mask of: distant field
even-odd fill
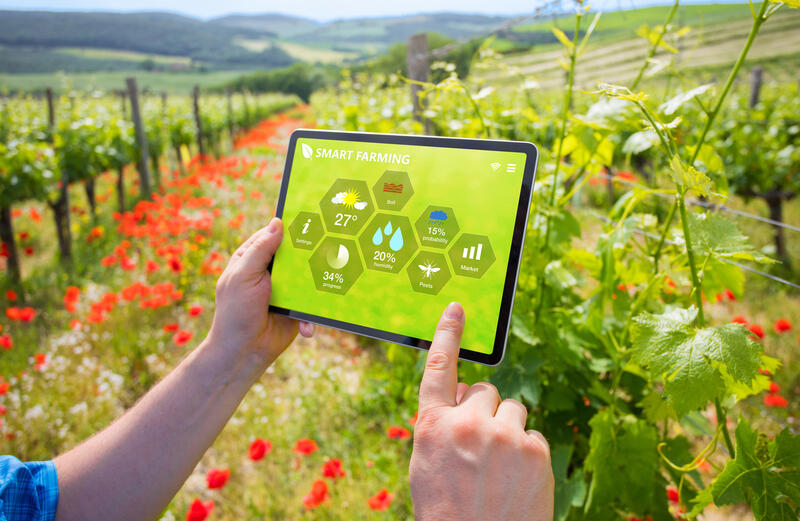
[[[657,60],[673,59],[683,70],[716,71],[735,61],[749,32],[751,21],[750,8],[745,4],[731,4],[723,6],[687,6],[674,21],[678,26],[690,26],[690,32],[677,43],[673,43],[679,50],[678,55],[661,50],[655,55]],[[652,26],[663,22],[667,11],[665,6],[625,12],[603,13],[588,46],[579,60],[576,75],[576,84],[582,88],[593,88],[598,80],[616,83],[626,83],[635,77],[646,55],[647,47],[642,38],[636,36],[635,29],[645,23]],[[800,13],[784,9],[764,24],[748,55],[748,65],[763,64],[775,79],[794,80],[798,74],[796,51],[800,46]],[[559,62],[564,56],[560,44],[537,45],[532,51],[508,56],[505,60],[506,64],[514,67],[527,78],[535,80],[544,88],[556,88],[564,84],[564,72]],[[516,84],[518,80],[496,70],[483,75],[482,79],[498,84]],[[543,22],[527,29],[550,30],[554,22]],[[565,30],[567,24],[562,20],[555,23]],[[582,30],[586,29],[592,16],[583,22]],[[780,59],[780,67],[772,66]]]
[[[136,62],[142,62],[146,60],[151,60],[155,63],[160,65],[179,64],[188,66],[193,61],[188,57],[162,55],[120,50],[76,47],[62,47],[58,48],[54,48],[53,51],[77,56],[88,59],[109,60],[114,60]]]
[[[288,42],[278,42],[278,45],[291,56],[296,59],[312,63],[320,62],[321,63],[340,63],[346,59],[358,56],[357,52],[347,52],[308,46],[296,43]]]
[[[140,88],[159,92],[164,91],[177,94],[184,94],[190,91],[194,85],[198,85],[202,88],[218,86],[231,80],[241,75],[243,71],[219,71],[203,73],[197,72],[181,73],[150,72],[139,70],[79,74],[0,74],[0,92],[7,89],[13,91],[19,90],[24,91],[41,90],[49,86],[59,91],[73,89],[82,91],[95,89],[106,91],[124,88],[126,77],[135,76]]]

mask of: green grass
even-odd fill
[[[37,74],[0,74],[0,90],[21,91],[35,91],[51,87],[62,93],[70,89],[82,91],[98,89],[102,91],[118,90],[125,87],[125,77],[135,77],[140,88],[158,92],[164,91],[176,94],[185,94],[191,91],[194,85],[198,85],[202,88],[219,86],[240,76],[242,71],[187,72],[151,72],[138,70],[108,72],[56,74],[45,73]]]

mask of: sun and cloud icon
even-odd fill
[[[367,207],[368,203],[360,200],[360,194],[355,190],[346,190],[348,191],[338,192],[331,200],[332,203],[338,205],[342,205],[346,208],[353,208],[360,211]]]

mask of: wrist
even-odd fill
[[[265,352],[255,349],[251,349],[241,343],[230,339],[224,340],[210,331],[208,335],[201,343],[196,350],[199,355],[215,373],[219,377],[226,382],[238,382],[245,383],[248,387],[255,383],[273,361]]]

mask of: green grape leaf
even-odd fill
[[[691,235],[692,251],[698,256],[712,256],[718,258],[726,258],[748,260],[759,262],[775,262],[756,250],[749,242],[748,238],[741,233],[735,223],[717,213],[689,213],[689,230]]]
[[[568,445],[555,445],[551,451],[551,464],[555,481],[554,508],[554,521],[565,521],[572,507],[580,507],[583,503],[586,493],[586,485],[583,478],[583,472],[580,468],[573,472],[572,476],[568,477],[567,473],[572,453],[573,447]]]
[[[641,131],[636,132],[630,135],[623,145],[622,152],[626,154],[638,154],[645,151],[654,146],[658,146],[659,140],[657,134],[653,129],[649,128]]]
[[[756,520],[795,521],[800,513],[800,435],[793,435],[786,428],[771,440],[765,435],[752,428],[745,418],[741,417],[735,433],[736,443],[736,457],[727,463],[724,469],[709,487],[714,503],[719,506],[746,501],[752,510]],[[708,499],[708,492],[700,498],[703,502]]]
[[[673,180],[678,186],[690,191],[696,196],[701,197],[708,197],[713,183],[710,178],[692,166],[687,166],[683,164],[677,156],[673,156],[670,161],[670,175]]]
[[[611,409],[604,409],[596,414],[589,422],[592,431],[589,442],[591,450],[585,461],[585,469],[592,473],[587,519],[595,519],[594,511],[612,506],[618,506],[627,511],[638,512],[648,512],[654,499],[654,483],[658,476],[659,458],[657,451],[658,435],[655,427],[630,415],[625,416],[616,421]]]
[[[540,356],[539,349],[527,349],[518,360],[509,360],[498,368],[489,379],[498,389],[503,397],[513,398],[526,403],[530,407],[534,407],[539,404],[541,393],[541,383],[537,371],[544,363],[544,359]]]
[[[634,318],[633,337],[633,359],[664,382],[664,392],[679,416],[706,405],[711,400],[724,397],[730,391],[725,378],[748,384],[752,382],[761,363],[761,347],[750,339],[746,330],[740,324],[726,324],[721,326],[699,329],[693,326],[698,312],[694,306],[688,309],[674,308],[662,314],[643,313]]]
[[[704,93],[714,85],[712,84],[705,84],[690,90],[684,93],[679,94],[670,99],[659,106],[659,110],[666,115],[671,115],[677,111],[683,104]]]

